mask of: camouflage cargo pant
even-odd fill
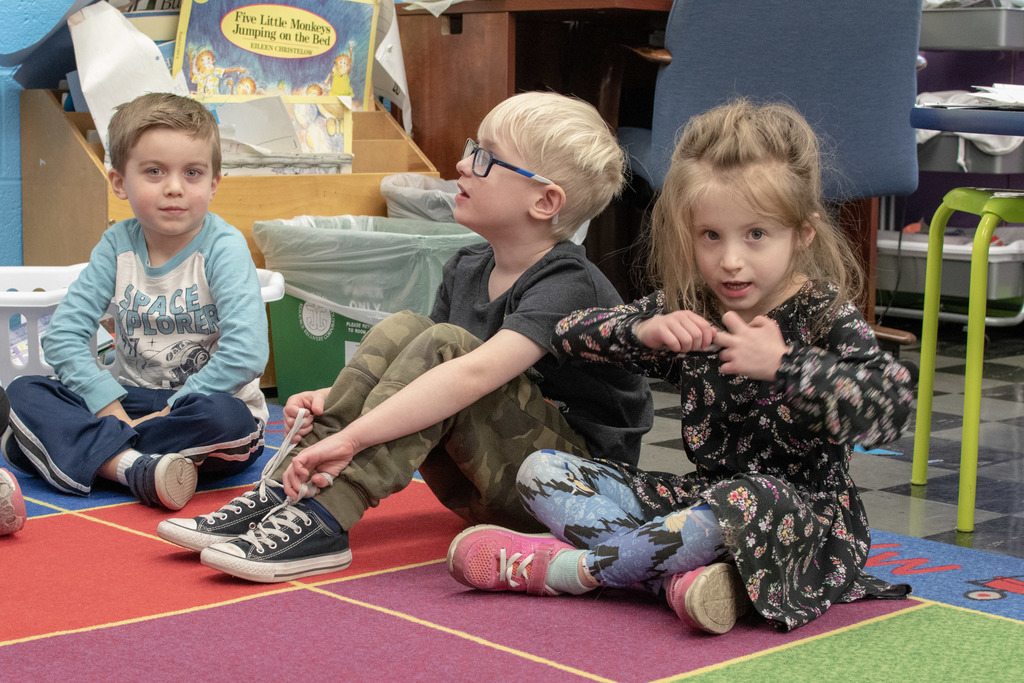
[[[381,499],[408,486],[417,470],[442,504],[470,523],[492,523],[525,531],[544,529],[523,507],[515,486],[518,468],[526,457],[538,449],[556,449],[588,458],[585,440],[573,431],[559,411],[524,374],[443,421],[421,431],[360,451],[330,487],[317,494],[315,499],[326,507],[345,529],[350,529],[369,507],[378,505]],[[324,413],[316,419],[312,431],[296,446],[296,452],[336,432],[389,397],[436,365],[468,353],[483,342],[456,325],[434,324],[429,318],[406,311],[393,314],[370,329],[335,381],[325,403]],[[279,481],[290,458],[274,473]]]

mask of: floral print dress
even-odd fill
[[[811,622],[835,602],[848,602],[867,596],[901,599],[911,592],[909,586],[888,584],[863,572],[870,543],[870,532],[863,505],[848,470],[854,444],[870,448],[898,439],[910,413],[913,379],[907,368],[879,348],[869,326],[851,304],[828,310],[836,289],[807,282],[800,291],[768,314],[778,325],[790,350],[783,358],[774,383],[721,373],[717,352],[676,353],[644,347],[633,333],[634,324],[663,312],[664,300],[661,291],[620,308],[577,311],[559,323],[554,340],[555,353],[625,366],[652,377],[664,379],[680,389],[683,445],[697,471],[684,475],[649,472],[607,461],[630,481],[640,501],[653,517],[703,501],[709,503],[757,612],[783,631]],[[708,321],[724,330],[720,318]]]

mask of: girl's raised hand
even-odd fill
[[[655,316],[638,324],[634,331],[641,343],[650,348],[655,349],[665,348],[680,353],[705,350],[710,346],[716,335],[716,330],[707,320],[691,311],[674,311],[670,313]]]
[[[326,392],[322,390],[304,392],[290,396],[283,409],[283,413],[286,432],[290,430],[300,409],[306,410],[303,423],[292,438],[292,443],[296,443],[311,430],[314,418],[323,413]]]
[[[757,316],[748,325],[735,310],[724,313],[722,320],[729,332],[720,331],[714,340],[720,346],[719,357],[722,362],[721,369],[723,373],[746,376],[755,379],[770,381],[774,380],[782,358],[789,350],[776,323],[766,316]]]

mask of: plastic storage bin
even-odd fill
[[[58,267],[0,267],[0,306],[0,314],[4,323],[0,325],[0,343],[11,350],[0,359],[0,384],[6,386],[16,377],[26,374],[52,374],[52,368],[42,360],[39,338],[45,323],[85,264],[79,264],[74,266]],[[93,350],[97,348],[94,339]]]
[[[918,318],[922,317],[928,234],[904,234],[900,243],[900,233],[893,231],[880,231],[877,238],[878,254],[876,289],[877,293],[876,308],[894,315]],[[1008,227],[997,229],[996,235],[1004,244],[992,244],[989,254],[986,325],[994,326],[1012,326],[1024,321],[1024,228]],[[960,236],[948,231],[944,238],[940,309],[940,320],[966,323],[968,310],[972,235],[970,230]]]
[[[294,219],[256,222],[252,232],[268,266],[285,276],[285,298],[269,305],[278,399],[283,400],[294,393],[329,386],[355,350],[368,328],[391,313],[406,310],[429,314],[445,262],[463,246],[482,241],[481,237],[457,224],[424,220],[383,218],[371,216],[301,216]]]
[[[70,266],[44,266],[0,267],[0,315],[5,324],[0,324],[0,342],[11,350],[0,359],[0,385],[6,386],[17,376],[32,374],[50,375],[54,371],[41,355],[40,334],[68,288],[86,264],[82,263]],[[281,298],[284,294],[284,279],[281,274],[258,268],[263,299],[268,302]],[[101,329],[93,339],[92,346],[94,353],[101,347],[100,338],[108,339],[110,335]]]
[[[386,202],[388,218],[416,218],[444,222],[454,222],[455,197],[459,192],[457,180],[444,180],[413,173],[391,174],[381,180],[380,191]]]

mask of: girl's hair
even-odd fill
[[[569,239],[584,222],[601,212],[620,191],[624,182],[625,155],[612,132],[593,106],[580,100],[551,92],[527,92],[508,98],[490,111],[479,126],[478,136],[499,140],[522,158],[525,169],[550,179],[564,190],[566,199],[555,226],[555,236],[560,242]]]
[[[210,141],[212,150],[211,163],[212,172],[217,176],[221,171],[221,149],[218,125],[212,113],[199,102],[190,98],[169,93],[147,93],[118,106],[108,125],[108,144],[111,166],[123,175],[129,154],[144,133],[150,129],[161,128],[184,131],[193,139]]]
[[[705,316],[717,313],[717,299],[708,291],[696,263],[692,227],[694,211],[712,185],[733,190],[737,202],[752,211],[795,230],[798,245],[805,244],[809,226],[815,230],[814,238],[807,247],[797,246],[791,264],[791,275],[837,286],[838,294],[829,313],[860,296],[863,277],[860,266],[842,232],[826,210],[822,197],[821,166],[818,139],[806,121],[791,105],[776,103],[757,105],[743,98],[724,104],[689,120],[672,155],[671,165],[653,210],[648,262],[651,275],[663,290],[669,310],[688,309]]]

